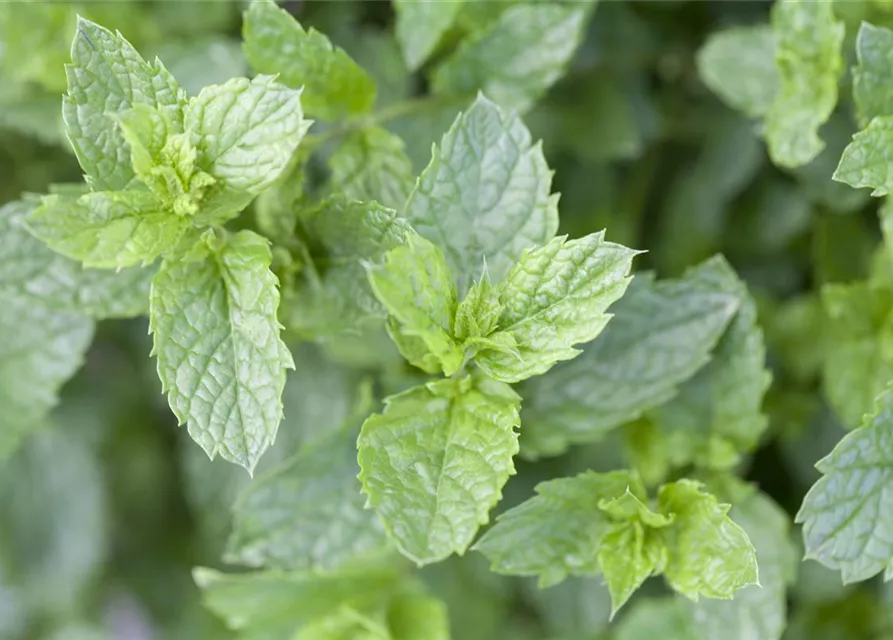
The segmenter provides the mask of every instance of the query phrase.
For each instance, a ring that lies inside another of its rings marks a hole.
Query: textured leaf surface
[[[800,559],[790,537],[790,516],[765,494],[755,492],[741,499],[736,497],[729,515],[747,533],[755,548],[759,570],[759,584],[745,587],[736,592],[732,600],[705,599],[690,605],[694,625],[700,639],[727,638],[731,640],[780,640],[787,624],[787,585],[793,581],[794,569]]]
[[[153,281],[150,304],[150,322],[159,374],[171,406],[181,423],[186,422],[190,434],[212,459],[217,455],[243,466],[251,472],[262,454],[272,443],[282,416],[281,396],[285,381],[285,369],[293,367],[291,355],[280,339],[277,312],[279,297],[276,278],[269,270],[271,258],[268,242],[252,232],[244,231],[228,237],[222,248],[199,245],[187,257],[165,261]]]
[[[402,553],[420,565],[440,560],[455,552],[462,554],[471,542],[479,526],[487,522],[489,511],[500,498],[502,488],[514,470],[512,458],[517,451],[517,436],[514,430],[518,425],[519,398],[507,385],[484,379],[471,388],[466,388],[467,382],[443,380],[411,389],[388,399],[384,413],[371,416],[364,424],[358,443],[363,488]]]
[[[549,242],[557,230],[557,196],[550,195],[551,175],[539,144],[533,145],[529,132],[517,116],[505,111],[480,95],[469,110],[459,116],[445,135],[408,199],[403,213],[418,232],[441,248],[456,279],[460,298],[481,274],[485,259],[490,276],[495,283],[503,279],[524,249]]]
[[[452,56],[437,69],[433,78],[434,92],[446,95],[471,95],[480,90],[502,107],[523,112],[551,86],[558,80],[581,40],[586,12],[580,5],[555,3],[523,3],[509,8],[487,29],[465,40]]]
[[[880,116],[873,119],[865,129],[855,134],[851,143],[846,147],[832,179],[851,185],[855,188],[869,187],[873,189],[872,195],[877,196],[887,195],[893,187],[893,165],[888,158],[889,145],[893,142],[893,116]]]
[[[412,165],[404,150],[404,143],[399,137],[379,127],[372,126],[348,135],[330,158],[332,188],[346,197],[363,201],[373,200],[387,207],[397,210],[402,208],[413,186],[414,180]],[[422,3],[428,6],[439,3]]]
[[[780,83],[779,71],[775,62],[775,35],[768,25],[736,27],[715,32],[709,36],[707,42],[698,52],[697,61],[699,74],[706,85],[728,105],[752,117],[761,117],[768,111],[778,92]]]
[[[772,7],[772,28],[777,40],[776,60],[781,76],[780,90],[765,118],[765,133],[771,159],[780,166],[791,168],[806,164],[818,155],[825,145],[818,136],[818,129],[830,116],[837,102],[837,87],[843,64],[840,48],[844,37],[844,25],[835,18],[832,3],[804,0],[782,0]]]
[[[144,104],[161,109],[177,129],[182,127],[182,109],[187,97],[160,62],[146,63],[132,46],[121,36],[85,19],[79,19],[72,49],[72,62],[66,69],[68,80],[68,92],[63,99],[63,116],[66,132],[90,184],[95,190],[117,190],[125,188],[133,177],[130,149],[121,131],[109,116],[128,110],[136,104]]]
[[[645,412],[669,400],[678,392],[678,388],[708,362],[709,356],[738,308],[740,298],[717,286],[710,276],[722,259],[712,259],[689,271],[681,279],[656,281],[645,273],[637,275],[622,298],[611,309],[614,318],[600,335],[574,361],[558,365],[543,376],[531,380],[522,387],[523,408],[522,454],[528,456],[551,455],[563,452],[572,443],[597,440],[610,430],[639,417]]]
[[[232,79],[224,84],[207,87],[189,102],[184,120],[197,150],[199,166],[228,188],[255,195],[272,185],[286,167],[309,124],[303,120],[301,106],[301,91],[290,89],[276,81],[273,76],[260,75],[250,80],[243,78]]]
[[[27,223],[32,232],[56,251],[70,258],[81,261],[85,266],[106,268],[125,267],[151,262],[174,247],[189,227],[189,221],[170,212],[149,191],[130,190],[113,192],[92,192],[76,198],[63,195],[50,195],[45,197],[41,206],[28,216]]]
[[[516,382],[544,373],[556,363],[576,357],[581,352],[572,345],[593,340],[606,325],[611,317],[605,310],[623,295],[630,281],[628,275],[636,252],[620,245],[604,241],[604,232],[569,241],[564,237],[557,237],[541,248],[530,250],[524,253],[499,287],[499,298],[503,308],[498,323],[499,328],[513,337],[516,348],[513,352],[485,351],[474,358],[476,363],[493,378],[507,382]]]
[[[853,96],[860,124],[864,126],[877,116],[893,115],[893,31],[883,27],[878,27],[863,21],[860,27],[856,43],[856,52],[859,64],[853,69]]]
[[[243,491],[234,507],[234,530],[229,540],[226,555],[227,562],[248,566],[325,572],[334,571],[349,563],[385,552],[388,546],[384,530],[375,513],[363,507],[365,502],[357,476],[356,431],[347,427],[311,443],[282,465],[259,477]]]
[[[375,96],[375,83],[341,48],[334,48],[326,37],[313,29],[305,30],[290,14],[270,0],[254,1],[245,15],[243,30],[243,47],[248,61],[258,73],[278,75],[282,82],[295,89],[303,88],[302,102],[308,115],[332,119],[365,112],[371,109]]]
[[[802,524],[807,557],[841,573],[844,583],[865,580],[883,571],[887,579],[893,572],[893,521],[890,517],[893,480],[893,394],[888,389],[879,396],[874,414],[866,417],[861,427],[844,437],[831,453],[816,465],[822,476],[809,491],[796,518]]]
[[[372,202],[358,202],[338,197],[327,200],[307,221],[308,234],[325,249],[325,258],[316,262],[321,270],[318,280],[310,279],[302,286],[288,311],[289,326],[299,328],[310,336],[328,339],[347,333],[357,334],[369,323],[379,324],[387,315],[386,310],[374,295],[368,280],[364,264],[381,264],[386,253],[405,242],[412,229],[395,211]]]
[[[700,595],[712,598],[731,599],[735,591],[742,587],[758,584],[757,565],[755,550],[744,530],[728,517],[729,505],[720,504],[714,496],[701,490],[700,484],[686,479],[661,487],[658,500],[661,512],[674,515],[673,526],[662,530],[666,537],[668,559],[664,574],[671,588],[697,602]]]
[[[757,322],[757,308],[745,285],[725,260],[711,262],[709,271],[704,271],[705,287],[737,297],[740,301],[737,313],[715,349],[712,361],[682,386],[676,397],[649,414],[663,436],[681,444],[686,451],[682,458],[673,461],[677,466],[692,462],[711,468],[724,467],[735,462],[737,453],[749,451],[755,447],[769,422],[762,411],[763,398],[772,377],[765,365],[766,355],[762,331]],[[731,450],[730,455],[715,456],[717,450]]]
[[[456,292],[451,273],[442,253],[435,245],[422,237],[413,234],[408,237],[408,242],[386,253],[384,262],[369,269],[369,280],[376,296],[399,323],[399,327],[395,327],[400,333],[423,342],[428,351],[440,362],[445,375],[449,376],[456,372],[463,363],[463,352],[452,336],[452,322],[456,307]]]
[[[393,0],[396,16],[395,31],[407,66],[410,71],[418,69],[428,58],[437,46],[444,34],[449,30],[465,3],[464,0],[457,0],[446,2],[427,2],[423,0]]]

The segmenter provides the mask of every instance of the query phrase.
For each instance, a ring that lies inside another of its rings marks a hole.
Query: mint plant
[[[0,217],[0,592],[0,638],[118,638],[132,622],[156,637],[261,640],[642,640],[880,639],[893,637],[889,605],[893,558],[886,518],[893,376],[890,175],[886,158],[893,115],[893,18],[884,3],[778,2],[738,7],[709,3],[482,2],[292,3],[256,0],[238,3],[12,3],[0,8],[0,161],[8,171]]]

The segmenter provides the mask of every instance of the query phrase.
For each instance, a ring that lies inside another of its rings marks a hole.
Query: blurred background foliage
[[[819,299],[821,286],[886,276],[872,259],[881,241],[876,201],[829,178],[855,127],[845,75],[839,108],[821,132],[828,148],[810,164],[788,172],[771,165],[755,123],[727,107],[708,89],[699,72],[699,53],[713,32],[728,26],[766,23],[771,2],[660,0],[647,2],[606,1],[590,13],[584,39],[566,74],[523,117],[537,139],[541,137],[560,200],[561,232],[577,236],[607,227],[610,240],[649,251],[636,264],[670,277],[718,252],[726,255],[757,297],[774,381],[766,401],[771,428],[742,470],[792,515],[817,474],[813,466],[845,433],[820,391],[828,344],[859,337],[841,335]],[[82,370],[67,385],[49,424],[29,438],[11,460],[0,466],[0,639],[211,639],[231,637],[221,623],[202,608],[190,572],[193,566],[221,566],[233,499],[250,480],[242,470],[221,460],[211,462],[175,423],[154,375],[146,320],[101,322]],[[146,56],[158,55],[188,91],[249,72],[240,49],[240,2],[16,2],[0,4],[0,196],[5,202],[81,176],[61,132],[59,102],[77,13],[122,32]],[[421,576],[449,606],[453,637],[459,640],[690,638],[671,626],[678,604],[653,580],[609,626],[607,594],[597,579],[575,579],[541,592],[531,580],[504,578],[488,572],[484,558],[472,553],[422,570]],[[341,426],[361,403],[368,407],[413,379],[387,344],[312,345],[297,330],[292,338],[297,370],[290,373],[278,442],[260,464],[268,469],[310,439]],[[427,92],[426,70],[457,42],[501,13],[510,2],[471,2],[421,71],[408,73],[394,35],[392,7],[386,2],[282,2],[304,24],[325,33],[371,73],[378,85],[377,109],[386,109]],[[842,587],[838,575],[808,561],[789,590],[789,640],[856,640],[893,637],[893,593],[877,581]],[[622,467],[632,426],[604,442],[537,462],[520,461],[500,510],[526,499],[537,481],[585,468]],[[433,103],[381,123],[402,137],[416,173],[427,164],[431,149],[464,104]],[[851,41],[861,19],[893,27],[893,5],[879,1],[835,3]],[[325,191],[326,147],[306,167],[305,189]],[[254,206],[262,226],[263,200]]]

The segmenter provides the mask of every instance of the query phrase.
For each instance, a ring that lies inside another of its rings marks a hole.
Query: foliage
[[[886,1],[741,3],[552,1],[220,2],[23,2],[0,5],[0,160],[6,168],[0,222],[0,639],[139,637],[262,640],[552,640],[892,638],[893,522],[888,498],[893,438],[893,186],[893,9]]]

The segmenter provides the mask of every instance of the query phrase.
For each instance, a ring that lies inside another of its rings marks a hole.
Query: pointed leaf
[[[422,0],[393,0],[396,17],[395,31],[408,69],[413,72],[424,63],[435,49],[444,35],[451,28],[466,0],[456,0],[445,2],[429,2]]]
[[[373,200],[391,209],[402,209],[413,186],[414,179],[411,161],[405,153],[403,141],[396,135],[376,126],[371,126],[346,136],[329,160],[332,171],[331,180],[333,190],[348,198],[364,201]]]

